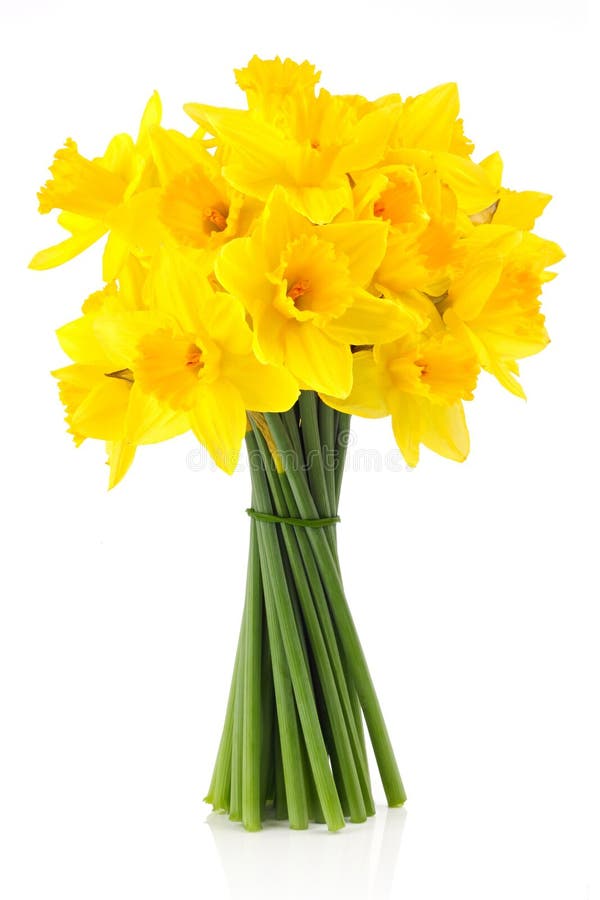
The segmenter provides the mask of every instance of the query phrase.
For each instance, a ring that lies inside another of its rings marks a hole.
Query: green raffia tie
[[[306,518],[286,517],[273,514],[260,512],[252,508],[247,508],[246,513],[252,518],[261,521],[278,524],[283,524],[311,528],[319,528],[337,524],[341,521],[340,517],[336,516],[320,518]]]

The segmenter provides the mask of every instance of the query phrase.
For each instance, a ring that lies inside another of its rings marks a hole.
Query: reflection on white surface
[[[368,900],[390,900],[406,814],[406,810],[378,807],[376,815],[361,825],[349,824],[340,832],[330,835],[323,826],[311,826],[307,831],[292,831],[286,823],[267,822],[261,833],[248,833],[238,824],[231,823],[225,816],[212,813],[206,820],[216,843],[230,897],[260,897],[264,900],[305,898],[309,896],[312,900],[328,900],[343,893],[349,898],[358,897]]]

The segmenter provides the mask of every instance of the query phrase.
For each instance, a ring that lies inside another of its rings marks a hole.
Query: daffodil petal
[[[222,247],[215,261],[215,273],[220,284],[230,293],[241,301],[252,316],[260,315],[261,311],[270,303],[272,295],[272,287],[265,277],[265,268],[266,262],[259,255],[257,260],[257,246],[254,238],[245,237],[235,239]]]
[[[104,377],[90,392],[74,412],[71,421],[72,427],[78,432],[87,437],[105,440],[120,440],[123,436],[125,414],[129,400],[130,383],[118,378]]]
[[[285,344],[286,366],[299,381],[302,387],[339,397],[347,397],[352,385],[352,355],[349,346],[334,341],[311,323],[294,323],[288,325],[285,332]]]
[[[160,125],[162,114],[162,104],[161,99],[157,91],[154,91],[147,103],[142,116],[137,137],[136,144],[138,152],[144,155],[149,155],[150,151],[149,139],[150,131],[155,127]]]
[[[331,407],[342,412],[367,418],[379,418],[387,416],[389,412],[382,389],[380,371],[374,361],[372,351],[360,351],[353,354],[353,383],[351,393],[345,398],[335,398],[324,394],[320,394],[321,399]]]
[[[419,397],[415,397],[408,394],[390,390],[387,395],[386,400],[392,416],[392,428],[396,442],[407,464],[412,467],[416,466],[419,460],[419,451],[420,437],[422,433],[422,410]]]
[[[198,164],[204,163],[207,152],[201,143],[193,138],[189,138],[177,131],[155,126],[149,130],[149,136],[152,153],[162,183],[166,185],[173,178]]]
[[[158,313],[175,319],[182,331],[193,334],[198,329],[202,330],[203,314],[209,310],[214,294],[208,282],[203,265],[176,248],[161,247],[155,256],[149,276],[147,293],[153,309]]]
[[[388,110],[384,108],[369,112],[358,121],[353,131],[351,143],[341,149],[336,160],[336,165],[343,173],[361,171],[376,165],[381,159],[386,149],[387,144],[393,125],[393,120]]]
[[[494,223],[499,224],[504,224],[528,231],[534,227],[536,219],[540,216],[551,199],[550,195],[533,191],[525,191],[519,192],[501,188],[498,207],[494,215]]]
[[[229,162],[224,171],[224,175],[238,190],[266,200],[265,185],[272,187],[276,183],[285,184],[289,179],[286,167],[286,160],[290,152],[290,146],[275,127],[261,120],[251,113],[244,110],[224,109],[196,104],[187,104],[183,107],[189,115],[212,132],[235,147],[235,164]]]
[[[361,222],[324,225],[318,231],[319,237],[332,242],[338,249],[345,253],[348,258],[349,269],[354,280],[363,287],[369,283],[382,260],[386,251],[387,239],[389,229],[387,223],[379,221],[365,221]]]
[[[115,487],[123,478],[129,469],[134,459],[136,451],[136,445],[123,441],[111,441],[106,443],[107,457],[107,463],[110,467],[109,482],[109,490]]]
[[[477,265],[470,267],[455,279],[452,283],[448,293],[448,301],[457,316],[466,321],[476,318],[484,307],[501,276],[503,265],[502,260],[490,255],[488,258],[482,257],[477,261]]]
[[[188,413],[174,410],[157,399],[155,395],[143,392],[135,382],[131,387],[127,412],[125,417],[124,430],[125,437],[130,443],[140,445],[160,442],[184,433],[190,430],[190,422]]]
[[[286,184],[286,191],[292,207],[316,225],[324,225],[331,222],[343,209],[349,209],[352,204],[352,193],[350,185],[345,175],[340,177],[335,185],[327,188],[317,186],[295,185],[291,183]]]
[[[131,252],[138,256],[149,257],[158,250],[164,234],[164,228],[159,220],[158,212],[161,195],[160,189],[153,188],[134,195],[128,201],[117,207],[107,215],[106,220],[110,227],[120,238],[126,242]]]
[[[490,176],[486,170],[469,159],[448,153],[438,153],[435,157],[436,165],[442,180],[453,192],[456,196],[459,208],[469,215],[477,213],[493,204],[498,197],[498,192]]]
[[[420,330],[425,324],[414,311],[398,302],[376,297],[365,291],[356,291],[352,303],[343,314],[327,323],[326,333],[337,341],[354,345],[390,342],[408,332]]]
[[[246,409],[259,412],[281,412],[290,409],[299,397],[299,389],[297,381],[285,368],[262,363],[253,355],[231,357],[223,361],[222,375],[230,380],[238,389],[242,397]]]
[[[94,330],[94,322],[91,316],[82,316],[58,329],[56,333],[59,343],[64,352],[75,362],[88,365],[99,364],[104,360],[105,355],[101,344]]]
[[[206,448],[217,465],[228,474],[232,474],[238,463],[241,446],[246,430],[246,410],[239,391],[227,381],[217,381],[198,390],[198,401],[189,413],[191,428],[198,439]]]
[[[244,308],[237,298],[229,294],[217,292],[210,299],[210,304],[204,313],[203,323],[211,338],[224,350],[239,357],[251,353],[252,345],[252,332],[247,323]]]
[[[465,418],[463,402],[458,402],[448,406],[440,404],[428,403],[428,410],[427,415],[423,417],[424,425],[421,441],[430,449],[445,458],[461,462],[465,460],[468,455],[470,447],[469,434]]]
[[[457,85],[453,83],[445,83],[405,101],[401,123],[403,145],[409,147],[445,151],[449,149],[460,105]]]
[[[103,236],[108,229],[104,224],[98,224],[86,231],[76,234],[57,244],[38,252],[29,263],[29,268],[36,270],[44,270],[56,267],[73,258],[91,246]]]

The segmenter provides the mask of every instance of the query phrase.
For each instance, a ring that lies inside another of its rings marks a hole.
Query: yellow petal
[[[144,393],[136,383],[131,388],[127,413],[125,418],[124,431],[126,439],[133,444],[150,444],[163,441],[184,433],[190,430],[189,414],[181,411],[177,411],[162,403],[152,394]]]
[[[479,166],[485,169],[491,182],[496,189],[499,190],[501,186],[503,167],[503,162],[499,153],[495,152],[479,162]]]
[[[204,386],[198,389],[198,401],[189,414],[191,427],[199,441],[204,445],[217,465],[230,475],[234,471],[238,463],[241,444],[246,432],[246,413],[243,401],[237,389],[227,381],[217,381],[210,385]]]
[[[114,370],[124,368],[134,368],[139,354],[139,343],[144,336],[166,324],[165,317],[152,311],[126,312],[120,313],[110,312],[106,314],[101,313],[94,318],[92,329],[94,337],[102,350],[102,358],[107,361],[111,361]]]
[[[388,110],[383,108],[368,113],[359,120],[351,133],[351,142],[341,149],[335,161],[335,169],[344,173],[359,171],[375,166],[381,159],[385,151],[393,124],[393,119]]]
[[[331,242],[348,257],[349,268],[353,279],[362,287],[368,286],[385,254],[389,227],[384,221],[363,221],[350,223],[324,225],[318,231],[319,237]]]
[[[157,187],[142,192],[133,196],[126,202],[112,210],[107,216],[106,220],[112,230],[128,245],[130,252],[137,256],[144,257],[152,256],[157,250],[164,235],[164,229],[159,220],[159,207],[161,192]]]
[[[285,357],[286,367],[298,380],[302,388],[313,390],[338,397],[347,397],[352,385],[352,355],[349,346],[340,344],[327,336],[310,322],[298,323],[290,321],[285,330]]]
[[[239,356],[251,353],[252,345],[252,333],[247,323],[244,308],[239,300],[230,294],[216,292],[211,295],[207,292],[204,296],[209,299],[202,311],[202,317],[203,325],[212,340],[229,353]]]
[[[57,329],[56,333],[59,343],[64,352],[75,362],[87,365],[101,364],[105,361],[106,355],[102,346],[94,330],[94,321],[92,316],[83,316]]]
[[[132,464],[136,450],[136,445],[123,441],[107,442],[106,448],[108,456],[107,463],[110,467],[109,484],[109,490],[115,487],[122,479]]]
[[[154,128],[160,125],[162,114],[162,105],[160,97],[157,91],[154,91],[147,104],[144,110],[141,121],[136,142],[136,146],[139,153],[145,156],[150,155],[150,131]]]
[[[115,136],[111,139],[103,156],[99,162],[107,169],[114,174],[120,176],[124,182],[128,182],[134,177],[135,171],[135,149],[133,141],[130,135],[123,133]]]
[[[486,367],[490,374],[494,375],[502,386],[517,397],[526,400],[526,394],[522,386],[513,375],[519,373],[518,366],[515,360],[507,359],[500,359],[491,356],[490,361]]]
[[[232,382],[240,392],[246,409],[259,412],[277,412],[289,410],[299,397],[298,381],[284,368],[259,362],[254,355],[229,357],[224,361],[221,368],[222,376]]]
[[[107,283],[118,278],[125,267],[130,256],[130,245],[121,235],[114,231],[109,233],[102,257],[102,274],[103,278]]]
[[[434,158],[441,179],[453,192],[456,196],[459,208],[468,215],[475,214],[492,205],[498,197],[498,192],[490,176],[487,171],[470,160],[448,153],[437,153]]]
[[[332,221],[341,210],[352,208],[352,195],[351,186],[345,174],[337,178],[326,187],[307,185],[294,185],[288,178],[285,186],[289,201],[293,208],[306,217],[314,224],[323,225]]]
[[[405,103],[401,123],[401,137],[403,146],[439,151],[447,151],[453,138],[455,122],[459,112],[459,99],[457,86],[454,82],[438,86],[412,98],[408,98]]]
[[[404,458],[409,466],[415,467],[419,460],[419,445],[423,426],[421,398],[404,393],[391,390],[387,393],[386,400],[392,416],[392,426],[395,440]]]
[[[147,293],[153,309],[164,316],[175,318],[182,332],[193,334],[203,330],[203,315],[209,310],[213,300],[214,294],[208,282],[203,262],[175,248],[162,246],[155,257],[148,278]]]
[[[353,302],[342,315],[327,323],[326,333],[338,341],[354,345],[381,343],[388,343],[411,331],[421,330],[425,324],[414,311],[398,302],[376,297],[363,290],[359,290],[354,293]]]
[[[149,133],[152,154],[158,170],[161,181],[165,185],[176,176],[197,165],[204,163],[208,154],[201,141],[188,137],[175,130],[169,130],[159,127],[152,127]]]
[[[290,205],[290,192],[277,185],[270,194],[263,213],[261,235],[266,264],[273,269],[279,265],[281,252],[290,242],[303,235],[310,235],[315,231],[309,222]]]
[[[448,292],[448,302],[456,315],[466,322],[478,316],[498,283],[502,272],[503,261],[491,255],[487,256],[483,255],[476,259],[476,264],[469,267],[456,278],[451,285]]]
[[[62,211],[57,217],[57,221],[59,225],[74,235],[89,230],[94,227],[98,227],[98,223],[93,219],[73,213]]]
[[[421,441],[433,451],[446,458],[461,462],[465,460],[468,455],[470,446],[469,434],[464,413],[464,408],[462,402],[458,402],[449,406],[438,404],[428,403],[428,412],[424,418],[424,426]]]
[[[79,433],[87,437],[111,441],[120,440],[123,436],[125,414],[127,409],[131,384],[124,380],[118,378],[104,377],[82,402],[72,416],[72,426]]]
[[[289,321],[270,306],[261,315],[253,320],[254,334],[254,352],[260,361],[280,366],[284,365],[285,351],[285,331]]]
[[[55,245],[38,252],[29,263],[30,268],[36,270],[46,270],[60,265],[76,256],[92,245],[104,235],[108,229],[104,224],[98,224],[88,230],[75,235]]]
[[[387,416],[389,412],[381,385],[380,371],[374,361],[372,351],[360,351],[353,354],[353,381],[351,393],[345,398],[334,398],[328,395],[320,394],[321,399],[331,407],[342,412],[367,418],[379,418]]]
[[[509,225],[522,230],[530,230],[534,227],[536,219],[540,216],[551,199],[550,195],[533,191],[527,191],[519,192],[501,188],[498,207],[494,216],[494,223]]]
[[[251,315],[256,316],[271,302],[273,291],[272,286],[265,277],[267,264],[255,239],[245,237],[232,240],[221,248],[215,260],[215,273],[218,280],[223,287],[242,302]]]
[[[278,130],[249,112],[240,110],[224,109],[196,104],[186,104],[184,109],[193,118],[203,124],[207,124],[210,131],[223,140],[231,144],[235,151],[235,165],[229,163],[224,170],[224,176],[235,187],[242,192],[265,200],[272,186],[277,183],[284,184],[289,181],[286,163],[291,147]]]

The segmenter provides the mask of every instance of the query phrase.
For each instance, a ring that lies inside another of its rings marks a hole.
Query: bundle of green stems
[[[251,414],[246,439],[252,483],[249,560],[244,610],[224,726],[207,801],[252,832],[260,829],[265,818],[287,819],[291,828],[304,830],[310,822],[325,823],[332,832],[344,827],[345,821],[362,822],[375,813],[364,728],[365,722],[389,806],[400,806],[406,797],[383,716],[344,592],[337,550],[336,521],[351,418],[325,405],[314,392],[303,391],[293,410],[278,414]]]

